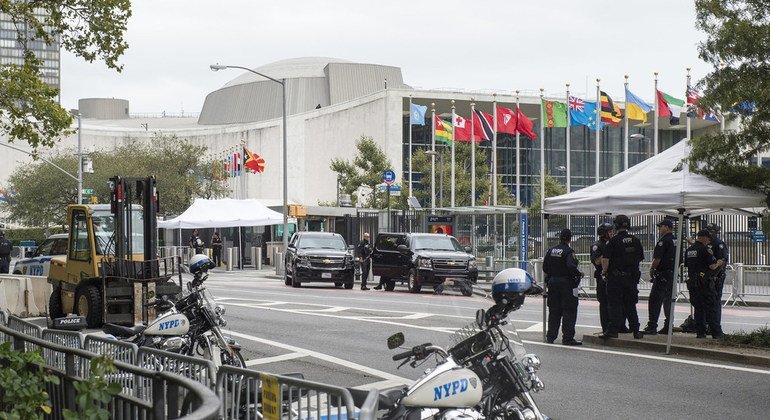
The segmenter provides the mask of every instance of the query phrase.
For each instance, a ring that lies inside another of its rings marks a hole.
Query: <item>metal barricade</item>
[[[42,338],[43,327],[24,320],[14,315],[10,315],[7,320],[7,324],[10,329],[20,332],[32,337],[40,339]],[[36,350],[37,346],[30,342],[25,342],[27,346],[24,351],[29,351]]]
[[[229,366],[222,366],[217,375],[217,393],[222,400],[220,415],[225,418],[260,418],[323,419],[342,418],[367,420],[376,418],[377,405],[377,390],[371,390],[364,406],[357,415],[351,394],[347,389],[288,376],[271,374]]]
[[[214,390],[216,382],[216,366],[209,360],[183,355],[146,347],[140,347],[137,353],[136,365],[143,368],[174,373],[196,381]]]
[[[0,325],[2,325],[7,326],[8,320],[8,316],[5,310],[4,309],[0,309]]]
[[[41,335],[42,339],[48,342],[67,347],[74,348],[82,348],[83,337],[78,331],[72,331],[44,329]],[[43,352],[43,357],[49,365],[64,370],[65,368],[65,359],[56,353],[44,347]],[[78,359],[76,359],[75,369],[79,371],[79,366],[77,365]]]
[[[746,265],[740,264],[742,275],[740,283],[737,292],[737,296],[770,296],[770,266],[760,265]],[[738,266],[739,264],[734,264]]]
[[[87,335],[84,340],[83,345],[83,349],[92,353],[99,355],[108,355],[115,360],[134,365],[136,361],[136,355],[139,349],[135,344],[106,337],[93,335]]]

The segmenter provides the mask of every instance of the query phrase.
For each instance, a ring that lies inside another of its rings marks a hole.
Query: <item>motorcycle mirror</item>
[[[486,314],[484,309],[478,309],[476,313],[476,321],[477,325],[481,328],[483,328],[483,326]]]
[[[390,350],[392,350],[399,347],[404,344],[405,340],[404,334],[402,332],[398,332],[387,339],[387,345]]]

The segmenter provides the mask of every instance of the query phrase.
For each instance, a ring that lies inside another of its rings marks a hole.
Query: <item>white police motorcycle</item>
[[[103,326],[103,332],[125,341],[131,342],[140,346],[146,346],[190,356],[201,356],[206,359],[213,361],[216,366],[227,365],[245,367],[245,362],[240,352],[240,345],[229,337],[224,336],[220,328],[227,325],[223,317],[225,310],[223,306],[217,305],[203,284],[208,277],[207,271],[215,266],[207,256],[198,254],[191,258],[189,268],[194,277],[187,285],[188,292],[176,302],[165,299],[156,299],[154,305],[159,313],[156,319],[146,326],[140,325],[128,327],[108,323]]]
[[[407,363],[414,367],[432,355],[436,357],[437,367],[426,370],[424,375],[409,387],[382,391],[378,397],[379,409],[378,418],[411,420],[422,419],[458,420],[463,419],[499,419],[544,420],[549,418],[541,413],[532,396],[532,392],[539,392],[545,387],[536,374],[541,362],[536,355],[526,353],[514,326],[510,323],[504,331],[501,327],[507,324],[506,318],[509,313],[520,308],[526,294],[539,294],[543,291],[524,270],[514,268],[501,271],[493,280],[492,293],[495,303],[489,310],[479,310],[476,315],[476,322],[455,333],[455,343],[447,350],[429,343],[418,345],[405,352],[393,356],[393,361],[404,360],[400,367]],[[398,333],[388,338],[388,346],[391,350],[404,344],[404,334]],[[361,406],[367,395],[366,391],[349,389],[357,406]]]

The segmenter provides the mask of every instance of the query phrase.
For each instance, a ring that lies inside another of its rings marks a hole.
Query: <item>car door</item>
[[[399,235],[393,234],[379,234],[376,239],[374,245],[374,250],[372,254],[372,271],[374,276],[379,276],[389,278],[398,276],[398,251],[396,248]]]

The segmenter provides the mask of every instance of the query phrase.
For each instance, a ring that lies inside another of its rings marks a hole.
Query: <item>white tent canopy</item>
[[[233,199],[196,199],[194,203],[184,212],[176,218],[158,223],[159,228],[174,229],[214,228],[273,225],[283,223],[283,214],[270,209],[254,199],[237,200]]]
[[[680,165],[681,161],[689,156],[691,146],[687,140],[682,140],[663,152],[604,181],[574,192],[551,198],[545,200],[544,212],[550,214],[588,215],[605,214],[618,214],[635,215],[649,213],[677,213],[677,209],[686,209],[688,213],[692,213],[706,210],[739,209],[765,207],[765,195],[743,189],[722,185],[709,179],[703,175],[690,172],[686,164]]]

